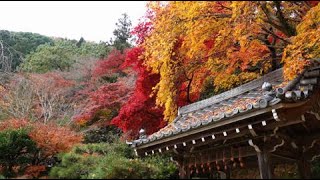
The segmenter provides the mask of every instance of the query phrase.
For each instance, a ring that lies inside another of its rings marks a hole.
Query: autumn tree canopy
[[[290,61],[294,62],[286,64],[292,66],[295,72],[299,72],[307,63],[307,59],[315,58],[316,54],[300,60],[292,53],[287,57],[286,49],[295,46],[295,52],[299,53],[295,44],[302,44],[302,40],[298,36],[308,30],[309,40],[318,30],[318,18],[312,18],[317,16],[319,5],[305,1],[297,2],[263,1],[228,2],[194,2],[189,1],[185,2],[149,2],[145,23],[149,23],[150,27],[145,34],[144,41],[140,44],[144,49],[143,58],[144,64],[150,69],[152,73],[160,75],[160,80],[154,88],[156,95],[156,104],[164,108],[164,118],[169,121],[173,120],[177,113],[178,105],[181,101],[180,105],[193,102],[199,98],[203,82],[212,77],[216,92],[221,92],[256,78],[280,67]],[[312,52],[318,52],[318,47],[310,44],[313,48]],[[293,78],[285,71],[287,79]],[[312,40],[313,44],[317,42],[317,38]],[[310,26],[305,25],[309,21]]]

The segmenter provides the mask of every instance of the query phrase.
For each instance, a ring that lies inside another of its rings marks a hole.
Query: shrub
[[[107,125],[109,126],[102,127],[85,132],[84,139],[84,143],[111,143],[113,142],[120,137],[121,133],[121,130],[115,126],[111,125]]]
[[[139,179],[172,178],[174,173],[176,172],[176,166],[170,161],[168,157],[164,157],[158,156],[141,159],[139,158],[134,158],[134,154],[132,148],[121,142],[117,141],[113,143],[88,144],[74,147],[71,153],[61,154],[61,163],[59,166],[53,167],[50,173],[50,178],[60,178],[83,179]]]
[[[25,168],[31,163],[35,152],[37,151],[36,144],[35,142],[31,140],[26,129],[21,128],[13,130],[14,129],[8,129],[0,132],[0,166],[2,167],[3,175],[7,177],[12,177],[23,170]],[[13,167],[17,167],[17,169],[15,168]]]

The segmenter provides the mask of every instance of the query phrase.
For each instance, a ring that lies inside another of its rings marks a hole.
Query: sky
[[[97,42],[102,41],[109,41],[112,36],[113,38],[113,31],[116,27],[115,23],[121,18],[123,13],[127,13],[132,23],[133,27],[139,22],[138,20],[145,14],[147,1],[0,1],[0,30],[18,31],[38,33],[44,35],[52,37],[59,37],[78,40],[82,37],[88,41],[93,41]]]

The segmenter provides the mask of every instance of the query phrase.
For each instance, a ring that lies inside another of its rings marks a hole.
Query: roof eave
[[[173,136],[166,137],[161,139],[146,143],[143,144],[136,147],[137,151],[139,148],[139,150],[157,145],[168,142],[176,140],[182,138],[205,131],[222,126],[240,121],[246,119],[260,115],[265,113],[272,112],[273,109],[277,110],[278,109],[282,109],[298,107],[306,103],[309,100],[295,103],[283,103],[281,102],[272,106],[260,109],[254,109],[250,111],[242,113],[238,115],[233,116],[217,122],[211,123],[205,126],[201,126],[197,128],[195,128],[189,131],[182,132]]]

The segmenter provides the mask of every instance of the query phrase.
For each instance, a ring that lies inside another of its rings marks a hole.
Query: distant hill
[[[19,65],[25,57],[28,54],[36,50],[36,49],[39,45],[48,43],[53,45],[54,41],[52,38],[42,35],[36,33],[26,32],[16,32],[5,30],[0,30],[0,42],[2,46],[0,46],[0,48],[3,48],[4,53],[3,53],[0,64],[0,69],[8,68],[6,69],[9,70],[14,71]],[[6,61],[8,62],[3,62]]]
[[[81,55],[99,58],[105,57],[109,51],[107,46],[105,42],[98,43],[86,41],[82,37],[80,40],[70,39],[59,37],[50,37],[36,33],[26,32],[17,32],[5,30],[0,30],[0,52],[5,52],[0,54],[0,72],[12,72],[16,71],[20,64],[24,62],[27,56],[27,55],[35,53],[40,45],[46,45],[47,47],[54,46],[60,46],[57,44],[61,44],[61,42],[66,42],[63,44],[69,44],[68,48],[70,48],[74,51]]]

